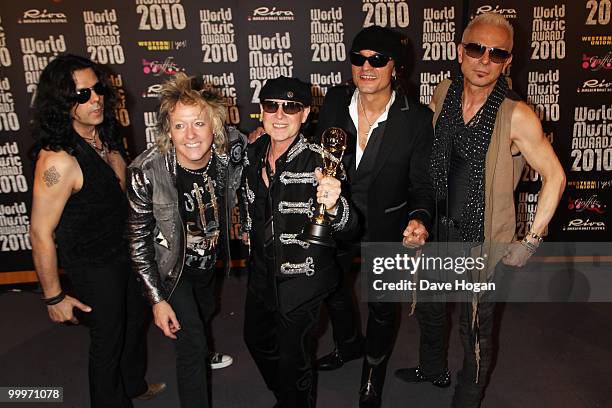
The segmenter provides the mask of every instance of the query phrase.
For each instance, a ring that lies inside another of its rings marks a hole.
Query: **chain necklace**
[[[361,96],[359,94],[358,98],[360,106],[364,115],[364,117],[368,125],[368,129],[366,133],[367,134],[369,134],[370,131],[373,125],[374,124],[370,122],[367,116],[367,114],[363,105]]]
[[[96,143],[96,137],[95,134],[92,138],[82,137],[96,152],[100,157],[104,159],[106,155],[106,149],[103,143],[100,140],[101,146],[102,147],[98,147]]]
[[[180,168],[187,172],[188,173],[195,175],[199,175],[205,177],[206,180],[207,176],[207,173],[210,167],[212,160],[212,154],[211,157],[208,162],[204,169],[198,170],[192,170],[187,168],[182,165],[178,159],[176,160]]]

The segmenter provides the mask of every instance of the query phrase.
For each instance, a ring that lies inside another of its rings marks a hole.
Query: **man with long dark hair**
[[[144,378],[146,367],[146,337],[150,316],[129,263],[128,245],[124,238],[127,216],[127,202],[124,192],[126,163],[121,141],[117,133],[114,112],[116,97],[107,75],[96,63],[80,56],[63,55],[50,62],[41,74],[33,110],[33,134],[36,140],[34,151],[36,163],[34,181],[31,228],[33,258],[50,318],[57,323],[69,322],[77,324],[79,314],[85,316],[90,328],[89,376],[91,407],[132,407],[131,397],[149,398],[165,388],[165,384],[147,384]],[[68,296],[62,288],[58,273],[58,256],[70,279],[77,297]]]
[[[363,233],[359,239],[341,244],[340,265],[345,273],[350,270],[353,258],[360,253],[360,241],[379,242],[401,242],[410,247],[422,245],[428,237],[430,218],[433,211],[433,191],[427,168],[433,137],[431,112],[411,99],[400,87],[398,78],[405,66],[405,51],[398,34],[387,28],[372,26],[360,31],[354,39],[351,48],[352,84],[334,87],[327,94],[320,113],[318,128],[319,133],[331,126],[342,127],[349,135],[349,143],[343,160],[350,187],[350,200],[356,207]],[[319,370],[332,370],[340,368],[345,362],[362,356],[365,350],[360,389],[360,407],[380,407],[387,366],[393,347],[399,314],[399,304],[391,302],[370,301],[365,342],[355,322],[355,310],[349,285],[344,284],[326,300],[332,324],[336,349],[319,360]]]

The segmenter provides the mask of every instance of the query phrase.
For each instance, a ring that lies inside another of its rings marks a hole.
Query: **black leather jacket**
[[[179,199],[176,187],[176,156],[174,148],[163,154],[156,145],[146,150],[135,159],[128,168],[127,193],[129,202],[128,235],[133,269],[142,283],[146,297],[151,305],[169,299],[178,282],[183,268],[185,253],[185,237],[184,224],[179,211]],[[251,222],[248,213],[245,191],[240,182],[246,154],[246,138],[237,131],[232,129],[229,132],[230,145],[228,154],[215,154],[217,168],[216,191],[220,208],[225,209],[220,215],[221,242],[225,247],[225,266],[229,268],[229,213],[234,204],[237,191],[241,216],[241,232],[248,232]]]
[[[261,171],[270,141],[269,135],[264,134],[249,146],[248,157],[249,163],[245,172],[247,179],[247,194],[249,201],[249,213],[253,215],[253,228],[251,232],[251,255],[249,263],[249,290],[263,302],[283,313],[287,313],[306,303],[323,297],[337,286],[338,275],[334,248],[310,244],[299,239],[299,234],[309,218],[317,213],[316,191],[318,184],[314,175],[315,168],[323,166],[320,147],[309,142],[300,134],[286,152],[277,159],[276,164],[277,175],[269,186],[273,235],[274,266],[267,264],[264,248],[266,221],[264,214],[265,202],[268,198],[268,190],[261,188]],[[348,201],[341,195],[336,216],[331,223],[334,238],[350,234],[357,229],[357,219]]]

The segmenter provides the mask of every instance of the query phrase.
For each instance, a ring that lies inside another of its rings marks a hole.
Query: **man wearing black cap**
[[[248,148],[247,193],[249,201],[249,213],[253,215],[251,233],[252,254],[249,263],[249,282],[246,303],[244,337],[247,345],[269,389],[273,391],[278,400],[276,407],[291,408],[314,407],[316,402],[313,364],[311,360],[312,346],[311,333],[319,319],[321,301],[336,287],[338,275],[334,261],[334,250],[329,247],[310,244],[297,238],[318,203],[325,204],[335,234],[347,233],[356,223],[346,199],[341,194],[341,182],[335,178],[323,175],[317,167],[322,167],[321,148],[306,141],[299,129],[309,116],[311,101],[310,87],[298,79],[281,77],[267,81],[260,93],[261,117],[265,133]]]
[[[352,84],[332,88],[327,94],[319,115],[318,134],[331,126],[343,128],[349,135],[348,147],[343,160],[350,188],[350,203],[354,205],[362,228],[361,241],[380,242],[394,242],[403,241],[406,246],[415,247],[423,244],[428,237],[428,230],[434,202],[432,185],[427,170],[433,136],[430,110],[407,98],[395,76],[402,67],[403,47],[398,34],[386,28],[372,26],[359,31],[351,46]],[[399,313],[398,305],[394,303],[368,302],[369,314],[366,332],[365,351],[360,392],[360,407],[380,407],[387,364],[392,350]],[[364,348],[363,339],[355,323],[355,311],[349,286],[344,284],[327,299],[337,349],[319,360],[319,370],[332,370],[341,367],[344,362],[361,356]],[[343,251],[339,257],[342,271],[349,272],[354,257],[359,254],[360,241],[343,242]]]

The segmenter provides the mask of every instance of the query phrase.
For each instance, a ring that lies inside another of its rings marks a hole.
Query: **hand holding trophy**
[[[342,129],[335,127],[331,127],[324,131],[321,138],[322,156],[324,167],[322,171],[324,176],[328,176],[335,177],[337,169],[341,162],[347,143],[347,135]],[[310,219],[304,228],[302,233],[299,238],[312,244],[334,247],[335,245],[334,241],[331,237],[331,227],[329,219],[326,215],[326,209],[325,204],[319,204],[317,215]]]

